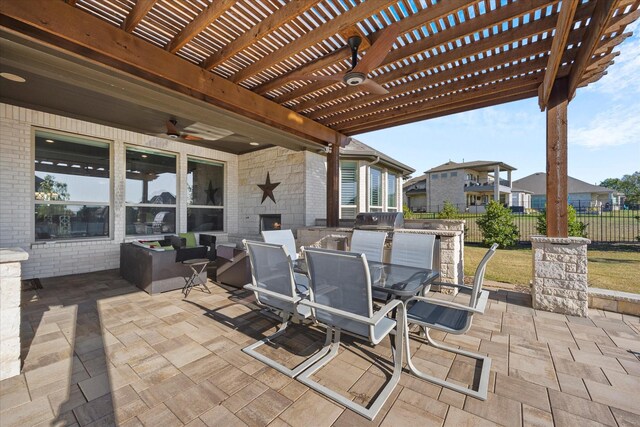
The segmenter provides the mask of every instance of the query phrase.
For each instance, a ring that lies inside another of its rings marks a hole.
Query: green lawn
[[[588,276],[589,286],[627,292],[640,293],[640,251],[588,250]],[[528,285],[532,277],[532,249],[498,249],[495,255],[489,263],[485,275],[487,279],[514,284]],[[465,245],[465,275],[473,275],[477,266],[487,249],[481,247]]]

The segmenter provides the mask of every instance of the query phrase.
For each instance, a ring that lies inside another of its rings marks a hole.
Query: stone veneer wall
[[[225,232],[236,233],[239,227],[238,221],[238,156],[231,154],[137,133],[6,104],[0,102],[0,201],[0,247],[20,247],[28,252],[29,258],[22,266],[23,278],[48,277],[118,268],[119,264],[119,244],[125,240],[125,149],[129,145],[170,152],[177,155],[177,186],[178,190],[177,221],[177,232],[186,232],[186,202],[184,198],[187,188],[186,177],[187,155],[223,162],[225,166],[226,182],[225,193]],[[65,132],[104,140],[110,143],[113,155],[112,174],[112,235],[108,238],[42,243],[35,243],[33,239],[34,219],[33,136],[34,128]],[[220,242],[226,240],[226,233],[216,233]]]
[[[295,229],[313,224],[318,217],[325,216],[326,208],[326,160],[324,156],[306,151],[298,152],[279,147],[274,147],[240,156],[238,166],[239,175],[238,192],[242,195],[238,202],[238,213],[240,220],[237,237],[253,239],[260,237],[259,228],[259,214],[281,214],[283,229]],[[268,172],[271,181],[280,183],[274,190],[275,203],[269,198],[262,202],[263,191],[257,185],[264,184]]]
[[[21,351],[20,334],[21,315],[20,311],[21,295],[21,262],[28,258],[28,254],[20,248],[0,249],[0,381],[19,374],[21,365],[20,358]]]
[[[560,238],[540,236],[531,236],[533,252],[533,276],[532,297],[534,309],[584,317],[588,316],[587,252],[587,246],[591,240],[576,237]]]

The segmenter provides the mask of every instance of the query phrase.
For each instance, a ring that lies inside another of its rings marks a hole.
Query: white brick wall
[[[227,179],[225,193],[225,232],[237,233],[239,229],[238,216],[238,156],[218,151],[87,122],[0,103],[0,247],[21,247],[29,253],[29,260],[23,264],[23,278],[46,277],[117,268],[119,264],[119,244],[125,240],[125,145],[136,145],[178,153],[178,183],[179,195],[186,193],[186,163],[187,155],[224,162]],[[33,184],[33,131],[34,127],[73,133],[107,140],[111,142],[113,153],[113,194],[112,198],[113,226],[111,238],[86,241],[72,241],[33,245]],[[186,231],[186,206],[179,204],[177,211],[178,232]]]
[[[326,218],[326,180],[327,168],[326,157],[312,152],[305,152],[305,220],[303,225],[308,226],[314,226],[316,218]]]

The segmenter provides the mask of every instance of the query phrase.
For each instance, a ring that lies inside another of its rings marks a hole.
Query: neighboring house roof
[[[546,195],[546,173],[538,172],[523,178],[513,181],[512,186],[526,190],[536,195]],[[600,186],[593,185],[575,178],[568,177],[568,194],[583,193],[615,193],[615,190]]]
[[[523,193],[533,194],[533,192],[531,191],[520,188],[512,187],[512,193],[520,192]]]
[[[464,169],[471,169],[481,171],[492,171],[496,165],[499,165],[501,171],[504,170],[515,170],[517,169],[505,163],[497,161],[477,161],[457,163],[457,162],[450,161],[443,164],[435,167],[426,171],[425,173],[439,172],[444,171]]]
[[[426,175],[424,174],[410,179],[406,181],[403,185],[403,189],[405,189],[421,181],[426,181]]]
[[[401,172],[403,176],[411,175],[416,170],[373,148],[357,140],[352,138],[346,147],[341,148],[340,156],[344,159],[360,159],[365,158],[375,162],[379,157],[379,163],[389,168],[397,170]]]

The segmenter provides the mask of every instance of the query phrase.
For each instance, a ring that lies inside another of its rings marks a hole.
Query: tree
[[[519,232],[512,215],[510,209],[493,200],[486,206],[486,212],[476,221],[483,235],[483,243],[488,246],[497,243],[502,247],[507,247],[515,245],[518,241],[519,237]]]
[[[41,200],[48,200],[52,201],[61,200],[69,200],[70,196],[68,191],[67,184],[55,181],[54,177],[50,175],[46,175],[39,185],[36,194],[36,199]]]
[[[437,214],[438,219],[459,219],[460,217],[459,211],[458,211],[457,207],[450,202],[449,201],[445,201],[442,210]]]
[[[586,224],[578,220],[576,212],[572,205],[568,205],[567,215],[568,223],[568,235],[575,237],[587,237],[586,228],[588,224]],[[536,229],[539,234],[543,235],[547,235],[547,228],[546,213],[543,209],[537,217],[537,222]]]
[[[624,175],[621,179],[617,178],[607,178],[598,185],[624,193],[627,204],[640,204],[640,171],[637,171],[630,175]]]
[[[406,219],[412,219],[416,216],[414,214],[408,206],[407,204],[403,204],[403,217]]]

